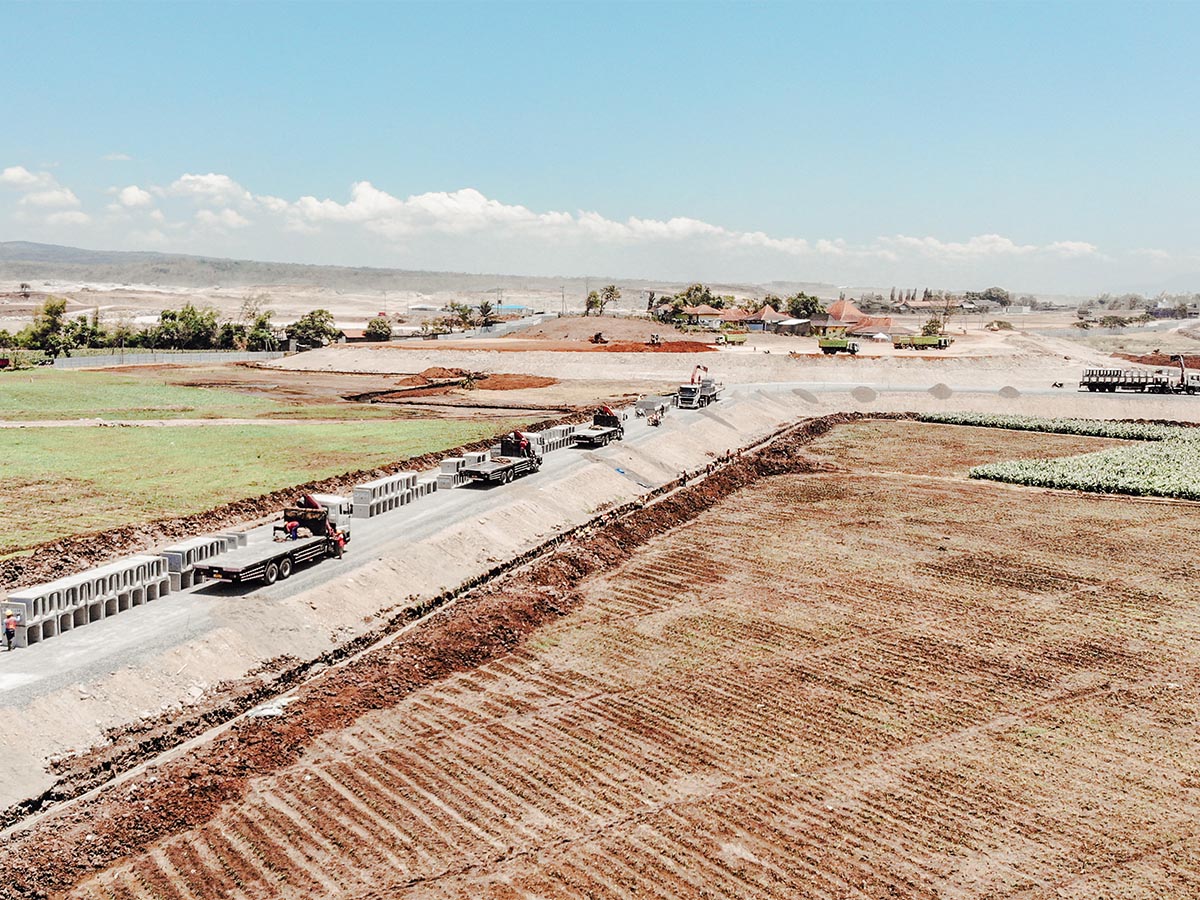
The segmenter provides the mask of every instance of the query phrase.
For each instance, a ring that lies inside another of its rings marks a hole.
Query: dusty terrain
[[[647,509],[573,541],[540,563],[466,598],[420,627],[303,685],[276,717],[254,719],[50,819],[0,850],[0,864],[16,874],[5,896],[46,888],[73,897],[247,897],[904,896],[909,897],[1194,895],[1198,879],[1195,706],[1197,699],[1196,505],[1056,494],[965,480],[967,466],[1002,455],[1059,455],[1104,445],[1096,440],[901,423],[869,422],[803,432]]]

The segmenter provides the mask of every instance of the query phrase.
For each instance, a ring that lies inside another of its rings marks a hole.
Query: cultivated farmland
[[[211,750],[135,778],[65,823],[48,820],[29,839],[9,845],[48,878],[59,866],[85,872],[89,857],[105,863],[67,894],[77,898],[258,897],[772,897],[1183,896],[1200,892],[1195,709],[1200,696],[1200,599],[1196,505],[1027,492],[966,478],[967,468],[998,456],[1067,455],[1108,445],[1099,439],[873,421],[838,428],[791,459],[802,472],[760,479],[642,547],[617,568],[572,587],[568,574],[611,547],[617,560],[628,555],[627,539],[599,535],[570,558],[543,568],[562,577],[497,593],[494,606],[468,604],[328,681],[317,680],[281,718],[247,723]]]

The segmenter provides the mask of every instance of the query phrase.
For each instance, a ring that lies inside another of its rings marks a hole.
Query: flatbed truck
[[[725,387],[709,376],[707,367],[702,365],[696,365],[693,370],[690,382],[680,385],[674,397],[674,405],[680,408],[691,409],[703,408],[719,399],[719,395]]]
[[[505,484],[513,481],[516,477],[539,471],[543,459],[534,448],[532,440],[519,432],[514,432],[501,438],[499,455],[465,467],[461,470],[461,474],[476,482]]]
[[[610,441],[623,439],[624,433],[623,419],[606,405],[594,414],[591,426],[577,430],[572,436],[572,442],[574,446],[586,446],[595,447],[607,445]]]
[[[329,525],[329,512],[324,508],[295,507],[284,509],[284,523],[294,523],[312,532],[310,537],[289,538],[287,524],[275,526],[275,541],[266,544],[252,545],[217,555],[194,567],[196,575],[215,581],[235,584],[259,580],[269,585],[289,578],[298,566],[332,556],[341,557],[345,538]]]

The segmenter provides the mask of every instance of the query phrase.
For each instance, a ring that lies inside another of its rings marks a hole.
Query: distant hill
[[[343,290],[403,290],[431,293],[445,291],[531,290],[554,293],[564,288],[569,296],[579,293],[589,281],[593,289],[610,282],[620,285],[628,298],[629,291],[652,290],[663,296],[687,286],[682,283],[633,278],[593,276],[585,282],[584,277],[554,277],[421,271],[364,267],[345,267],[252,261],[139,251],[101,251],[20,241],[0,242],[0,290],[5,282],[60,280],[112,284],[137,284],[195,288],[279,285],[311,285]],[[751,295],[771,292],[784,295],[800,290],[836,298],[837,290],[833,285],[802,282],[772,282],[768,287],[745,283],[709,283],[715,292]]]

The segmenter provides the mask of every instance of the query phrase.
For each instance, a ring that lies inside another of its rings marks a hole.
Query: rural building
[[[706,304],[693,307],[683,307],[680,313],[689,325],[698,325],[714,329],[720,326],[722,311]]]
[[[786,314],[780,313],[768,305],[765,305],[755,313],[751,313],[743,322],[749,330],[754,331],[770,330],[773,326],[790,318]]]

